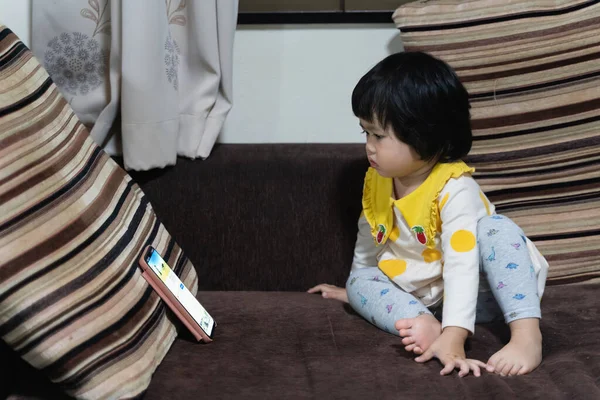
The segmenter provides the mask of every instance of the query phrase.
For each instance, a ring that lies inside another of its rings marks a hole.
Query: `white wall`
[[[0,0],[0,23],[1,23],[7,26],[28,46],[30,46],[31,40],[31,0]]]
[[[381,59],[393,52],[401,51],[401,44],[395,26],[391,23],[371,25],[337,25],[239,26],[235,36],[234,59],[234,104],[220,138],[222,142],[364,142],[357,120],[352,113],[350,98],[353,88],[362,75]]]
[[[277,143],[304,142],[364,142],[356,119],[351,112],[350,96],[355,83],[370,67],[387,55],[402,49],[397,30],[391,22],[389,24],[333,25],[264,25],[258,26],[240,25],[236,33],[234,53],[234,105],[219,140],[225,143],[273,142]],[[0,20],[21,37],[28,46],[31,42],[30,0],[0,0]]]

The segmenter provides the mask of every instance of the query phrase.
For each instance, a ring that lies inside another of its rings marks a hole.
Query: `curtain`
[[[192,158],[208,158],[232,104],[232,56],[238,4],[235,0],[32,0],[32,49],[83,123],[90,127],[93,138],[111,155],[122,155],[126,169],[143,170],[176,164],[177,155]]]

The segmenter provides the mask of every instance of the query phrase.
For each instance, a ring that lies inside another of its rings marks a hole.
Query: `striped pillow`
[[[412,3],[399,7],[393,15],[406,51],[426,51],[446,61],[453,66],[470,93],[474,142],[468,161],[477,169],[476,177],[500,211],[512,217],[536,243],[550,263],[550,283],[580,281],[600,276],[600,127],[600,1],[564,0],[509,1],[499,0],[464,1],[444,0]]]
[[[144,247],[151,243],[162,253],[188,287],[196,292],[197,278],[194,268],[155,216],[147,199],[136,184],[95,144],[46,73],[29,51],[10,30],[0,25],[0,337],[25,360],[43,372],[72,396],[91,399],[131,397],[142,393],[149,384],[151,376],[175,339],[176,330],[163,303],[140,274],[137,261]]]

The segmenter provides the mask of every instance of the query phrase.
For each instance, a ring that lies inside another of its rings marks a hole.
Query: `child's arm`
[[[358,222],[358,232],[355,246],[353,262],[351,269],[353,270],[361,268],[373,267],[377,267],[377,256],[378,250],[371,234],[371,229],[362,212]],[[322,293],[323,297],[342,301],[348,303],[346,289],[327,284],[321,284],[307,290],[310,293]]]
[[[377,267],[378,262],[377,257],[378,253],[380,250],[375,244],[374,238],[371,233],[371,227],[367,221],[362,211],[358,223],[358,228],[357,239],[355,244],[354,255],[351,269],[353,270],[362,268],[373,267]]]
[[[492,211],[477,183],[471,177],[464,176],[457,179],[451,179],[445,187],[440,196],[441,243],[444,260],[443,272],[444,295],[442,329],[451,326],[463,328],[472,334],[474,330],[476,306],[479,283],[479,270],[480,256],[477,241],[477,224],[480,219]]]
[[[467,337],[474,332],[475,315],[479,281],[479,253],[476,236],[478,220],[493,211],[474,180],[468,176],[449,181],[440,195],[440,215],[442,222],[441,244],[444,256],[443,278],[444,282],[444,294],[442,334],[423,355],[415,359],[420,362],[424,362],[436,356],[445,367],[442,371],[443,376],[460,367],[460,376],[465,376],[471,369],[478,377],[480,368],[486,365],[480,361],[465,359],[464,344]]]

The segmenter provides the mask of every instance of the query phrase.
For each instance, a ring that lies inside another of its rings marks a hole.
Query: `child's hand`
[[[478,360],[470,359],[466,359],[464,349],[464,343],[468,334],[465,329],[457,327],[447,327],[433,344],[429,348],[424,354],[414,360],[421,363],[427,362],[434,357],[438,358],[444,366],[440,373],[442,375],[450,374],[454,369],[460,369],[458,376],[463,377],[469,374],[471,370],[476,377],[481,376],[480,367],[485,369],[486,364]]]
[[[325,284],[320,284],[308,290],[308,293],[317,293],[321,292],[323,298],[333,299],[348,303],[348,299],[346,289],[338,287],[333,285]]]

